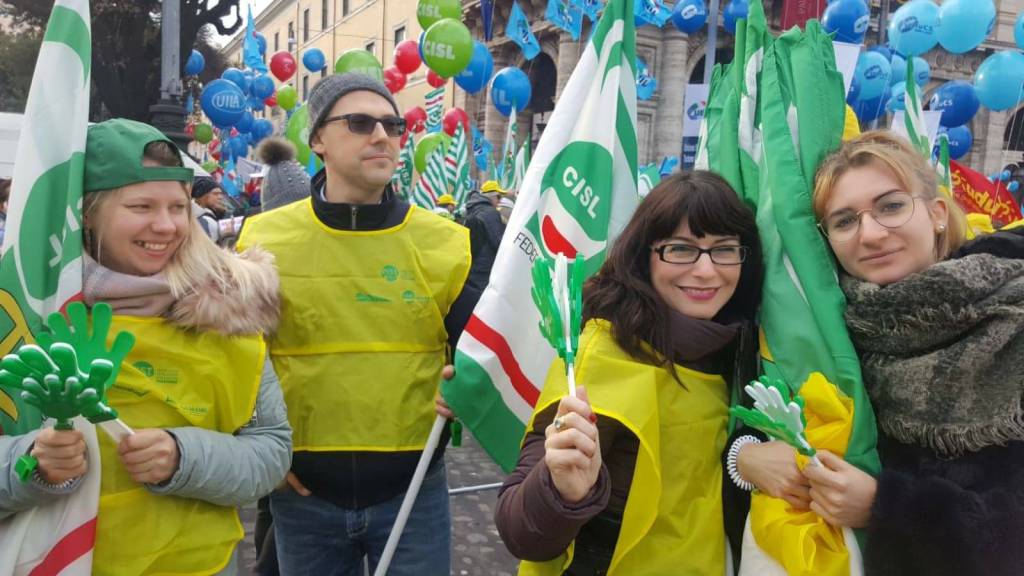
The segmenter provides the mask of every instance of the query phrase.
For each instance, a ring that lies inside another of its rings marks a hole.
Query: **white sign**
[[[928,145],[930,150],[934,147],[940,125],[939,121],[942,115],[942,111],[923,111],[924,119],[927,127]],[[894,112],[890,130],[905,138],[910,139],[905,126],[904,111],[898,110]]]
[[[706,106],[709,84],[688,84],[686,88],[684,102],[684,108],[683,137],[698,137],[700,133],[700,126],[703,119]]]
[[[850,90],[852,83],[858,59],[863,46],[859,44],[853,44],[842,42],[834,41],[833,44],[837,70],[842,74],[845,88],[844,94],[848,94]]]

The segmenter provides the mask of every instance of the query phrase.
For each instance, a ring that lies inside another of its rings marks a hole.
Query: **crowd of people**
[[[902,139],[882,130],[848,139],[819,166],[812,209],[839,265],[847,322],[877,418],[882,472],[874,477],[823,450],[819,467],[800,465],[791,446],[728,421],[735,390],[759,375],[758,315],[765,270],[755,215],[719,175],[698,169],[667,177],[644,198],[599,270],[585,285],[576,397],[566,396],[566,373],[551,369],[523,442],[517,465],[500,490],[494,522],[523,574],[634,575],[743,573],[744,530],[752,490],[783,500],[794,510],[811,510],[833,526],[864,529],[863,563],[866,574],[1012,575],[1024,569],[1024,248],[1024,227],[966,240],[965,216],[939,189],[933,168]],[[451,355],[485,286],[507,222],[508,196],[492,181],[471,194],[457,220],[414,207],[390,187],[405,121],[389,90],[369,77],[348,74],[325,76],[309,93],[309,144],[325,167],[309,180],[287,142],[271,138],[258,152],[269,168],[262,185],[262,212],[247,216],[240,230],[222,227],[225,195],[214,179],[193,179],[173,143],[149,125],[114,119],[89,127],[85,162],[85,305],[107,302],[115,313],[114,327],[134,334],[136,343],[107,395],[134,433],[117,444],[100,434],[102,481],[93,567],[96,574],[236,574],[239,505],[260,499],[256,541],[259,574],[361,574],[376,567],[436,415],[456,417],[437,392],[439,379],[454,377]],[[46,428],[18,436],[0,436],[0,521],[74,493],[92,463],[80,431]],[[451,523],[444,457],[448,429],[432,458],[388,575],[449,575]],[[39,460],[31,480],[19,481],[13,463],[27,453]],[[173,382],[155,381],[137,368],[140,361],[177,372]],[[442,196],[438,205],[451,216],[455,202]]]

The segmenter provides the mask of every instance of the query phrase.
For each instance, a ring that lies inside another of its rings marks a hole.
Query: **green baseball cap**
[[[151,143],[160,141],[169,143],[175,151],[180,151],[175,144],[157,129],[147,124],[126,119],[113,119],[90,126],[87,131],[84,174],[84,193],[109,190],[135,183],[153,181],[179,181],[190,185],[193,179],[193,170],[185,167],[143,166],[144,149]]]

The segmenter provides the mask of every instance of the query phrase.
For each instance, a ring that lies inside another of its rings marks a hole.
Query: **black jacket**
[[[992,446],[952,459],[939,458],[928,448],[900,443],[888,437],[880,430],[878,446],[883,468],[880,475],[867,536],[865,571],[868,576],[923,574],[931,576],[1007,576],[1024,574],[1024,441],[1009,442],[1004,446]],[[1024,229],[983,236],[967,244],[954,254],[955,258],[977,253],[989,253],[1005,258],[1024,258]]]
[[[464,224],[470,232],[472,263],[467,284],[482,292],[488,283],[490,275],[505,227],[497,210],[493,207],[488,199],[478,192],[473,192],[467,200]]]

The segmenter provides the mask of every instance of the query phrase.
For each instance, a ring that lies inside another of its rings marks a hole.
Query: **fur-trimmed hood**
[[[272,254],[258,247],[253,247],[235,256],[239,265],[235,268],[236,276],[230,279],[226,287],[212,281],[197,287],[174,303],[167,314],[168,320],[185,328],[203,331],[210,330],[232,336],[259,333],[271,333],[276,330],[280,316],[280,282]]]

